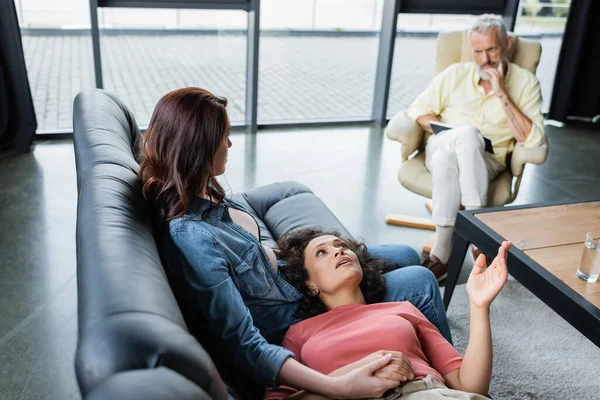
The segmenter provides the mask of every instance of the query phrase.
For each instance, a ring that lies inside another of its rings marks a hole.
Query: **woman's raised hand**
[[[486,268],[486,260],[485,255],[481,254],[476,260],[472,271],[468,279],[466,288],[471,304],[477,307],[484,308],[489,306],[502,289],[507,279],[508,275],[506,261],[507,253],[512,243],[505,241],[500,247],[497,255],[490,266]]]

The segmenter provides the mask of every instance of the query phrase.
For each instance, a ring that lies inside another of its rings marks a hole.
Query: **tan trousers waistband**
[[[443,388],[447,388],[436,376],[432,375],[428,375],[421,379],[414,381],[409,382],[403,385],[393,389],[388,390],[381,399],[388,400],[394,400],[398,399],[403,395],[411,393],[425,390],[430,389]],[[367,399],[370,400],[377,400],[375,399]]]
[[[385,400],[442,400],[446,399],[459,400],[488,400],[488,398],[479,394],[466,392],[450,389],[444,385],[440,379],[432,374],[425,377],[425,378],[410,382],[400,387],[387,391],[382,398]]]
[[[409,382],[403,386],[395,389],[400,389],[402,394],[406,394],[418,391],[437,388],[447,388],[435,375],[427,375],[426,377],[418,380]]]

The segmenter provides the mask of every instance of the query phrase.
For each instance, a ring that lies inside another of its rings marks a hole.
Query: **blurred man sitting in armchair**
[[[469,32],[470,45],[475,62],[455,63],[436,76],[428,88],[421,93],[407,111],[407,116],[418,123],[426,132],[433,133],[431,122],[438,121],[454,127],[431,136],[427,142],[425,151],[427,168],[432,173],[433,187],[432,196],[433,204],[432,219],[436,226],[436,242],[423,264],[439,278],[445,275],[452,245],[453,226],[461,203],[467,210],[486,206],[489,182],[495,178],[506,169],[506,157],[513,149],[516,141],[521,142],[527,147],[539,146],[543,140],[543,117],[541,113],[542,102],[539,83],[534,74],[506,60],[503,56],[511,46],[511,39],[502,20],[492,15],[481,15]],[[492,146],[486,146],[484,137],[490,140]]]

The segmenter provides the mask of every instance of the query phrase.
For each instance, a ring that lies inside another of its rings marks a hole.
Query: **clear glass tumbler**
[[[577,271],[577,277],[587,282],[592,283],[597,281],[600,273],[600,231],[594,232],[587,232],[583,252],[578,270]]]

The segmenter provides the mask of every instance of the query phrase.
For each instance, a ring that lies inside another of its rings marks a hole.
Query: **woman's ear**
[[[305,283],[309,291],[310,296],[317,296],[320,294],[320,290],[313,285],[311,281],[306,281]]]

